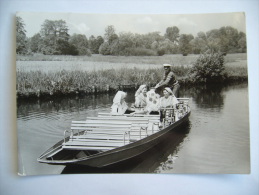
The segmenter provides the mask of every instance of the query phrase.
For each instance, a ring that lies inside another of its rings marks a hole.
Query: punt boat
[[[169,132],[181,128],[181,125],[187,121],[190,115],[191,111],[189,104],[189,98],[178,98],[179,104],[174,108],[162,108],[158,114],[150,115],[137,115],[126,114],[118,116],[107,113],[98,113],[98,116],[94,117],[87,117],[87,119],[83,121],[72,121],[70,130],[64,130],[64,138],[46,151],[36,160],[39,162],[54,165],[77,166],[85,166],[99,168],[104,168],[124,162],[140,155],[157,145],[162,141],[163,137]]]

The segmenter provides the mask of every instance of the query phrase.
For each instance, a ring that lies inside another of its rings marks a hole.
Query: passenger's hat
[[[169,64],[163,64],[164,67],[171,67],[173,65]]]

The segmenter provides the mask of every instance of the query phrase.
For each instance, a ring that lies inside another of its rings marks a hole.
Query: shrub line
[[[117,87],[113,88],[109,88],[109,90],[104,90],[96,88],[96,90],[92,91],[79,90],[79,89],[72,91],[66,92],[56,91],[52,93],[42,92],[28,92],[30,93],[17,92],[17,99],[47,99],[65,97],[72,97],[88,95],[110,94],[115,94],[117,90],[131,91],[135,91],[138,87],[139,85],[134,84],[130,84],[128,85],[118,85]],[[244,83],[248,82],[248,77],[246,76],[230,76],[223,81],[219,83],[220,82],[205,83],[208,84],[221,84],[225,85],[230,84],[237,84]],[[194,87],[201,84],[201,83],[196,82],[196,83],[192,82],[190,79],[186,78],[181,78],[180,77],[179,82],[181,86],[190,87]],[[149,88],[155,86],[156,83],[149,83],[147,84]]]

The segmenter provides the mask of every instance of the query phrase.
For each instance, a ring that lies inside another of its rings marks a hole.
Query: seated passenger
[[[134,111],[134,110],[128,107],[126,101],[125,103],[125,99],[127,95],[128,94],[122,91],[118,91],[115,96],[113,100],[113,104],[111,108],[111,114],[117,115],[121,115],[125,114],[126,111]]]
[[[138,114],[158,114],[158,110],[159,96],[160,98],[159,94],[156,94],[154,89],[149,90],[151,91],[146,92],[146,86],[142,87],[140,85],[140,90],[141,88],[143,89],[142,92],[143,92],[142,95],[140,95],[143,108],[139,110],[137,110],[131,115]],[[138,98],[136,98],[135,106],[138,102],[140,102],[141,101],[136,99]],[[137,94],[138,90],[136,93]]]
[[[174,95],[171,89],[167,87],[163,90],[163,92],[164,96],[160,98],[159,102],[160,116],[160,122],[162,122],[166,115],[166,111],[165,110],[161,110],[161,109],[166,108],[174,108],[177,106],[175,105],[179,103],[179,102],[175,96]],[[161,123],[158,125],[161,126]]]
[[[175,107],[175,105],[179,103],[179,102],[175,96],[174,95],[172,91],[169,87],[166,87],[163,91],[164,96],[159,99],[159,106],[160,110],[162,108],[171,108]]]
[[[135,97],[135,107],[138,108],[142,108],[146,107],[147,103],[147,86],[145,85],[141,85],[137,91],[136,90]]]

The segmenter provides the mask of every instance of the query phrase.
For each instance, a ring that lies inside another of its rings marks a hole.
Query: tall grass
[[[155,69],[149,69],[141,70],[136,68],[132,69],[123,68],[116,70],[112,69],[108,70],[102,70],[89,72],[75,71],[67,71],[63,70],[59,72],[54,72],[44,73],[40,71],[23,72],[17,71],[17,91],[18,95],[22,95],[27,96],[34,95],[38,96],[45,95],[77,93],[82,92],[86,93],[103,92],[111,90],[117,90],[120,85],[130,84],[135,85],[139,85],[144,83],[153,84],[159,81],[163,70]]]
[[[57,60],[66,61],[70,65],[69,60],[74,61],[79,60],[84,61],[100,62],[103,66],[107,65],[107,62],[117,64],[116,68],[102,69],[97,68],[91,71],[73,70],[73,67],[69,70],[63,69],[59,69],[49,72],[41,70],[29,71],[20,71],[24,69],[17,69],[17,82],[16,87],[18,96],[36,96],[62,94],[78,93],[82,92],[87,93],[103,92],[117,90],[120,85],[137,85],[146,84],[153,86],[162,79],[163,69],[161,64],[166,63],[174,64],[173,69],[181,83],[190,83],[194,82],[190,77],[189,73],[199,56],[200,55],[189,55],[185,57],[178,55],[150,56],[132,56],[128,57],[122,56],[111,56],[93,55],[92,57],[84,56],[77,57],[73,56],[53,56],[35,55],[23,60],[38,60],[42,57],[48,61],[53,61]],[[225,58],[225,70],[229,78],[234,78],[237,80],[240,78],[247,79],[246,55],[242,54],[228,54]],[[140,66],[139,68],[127,68],[127,63],[134,63]],[[152,64],[157,64],[158,66],[147,66]],[[17,56],[21,58],[26,56]],[[97,63],[89,63],[93,65]]]

